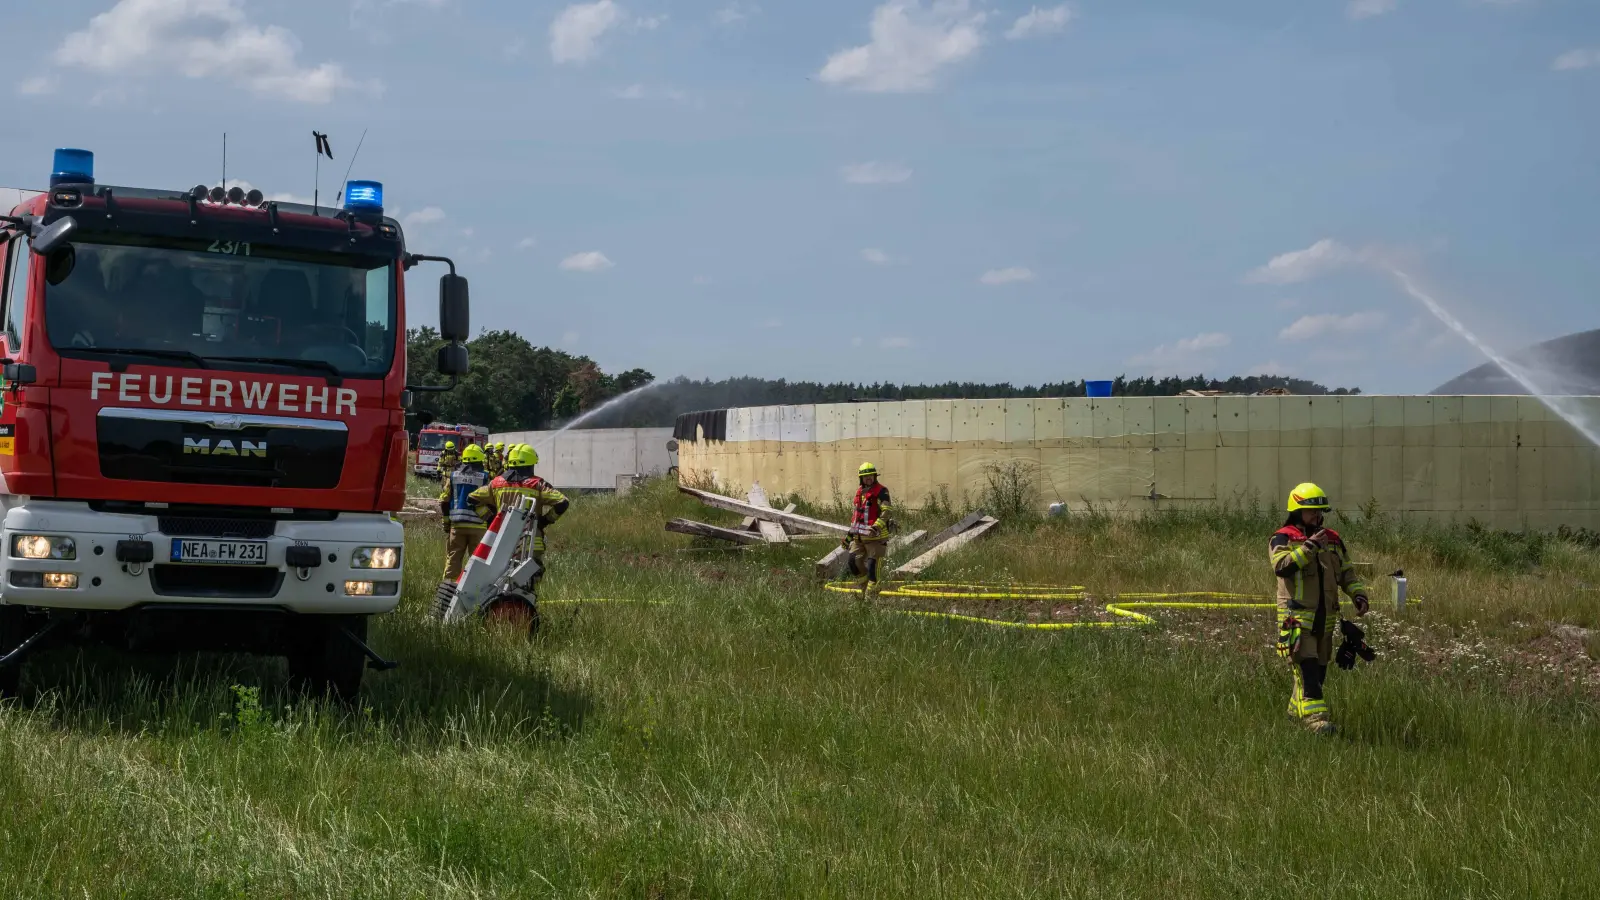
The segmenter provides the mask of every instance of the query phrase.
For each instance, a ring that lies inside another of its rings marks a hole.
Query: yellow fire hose
[[[890,611],[901,614],[1003,627],[1037,630],[1058,630],[1083,627],[1135,627],[1153,624],[1157,620],[1135,609],[1247,609],[1276,610],[1276,603],[1260,595],[1201,591],[1168,593],[1136,592],[1118,594],[1116,600],[1105,604],[1104,609],[1118,618],[1107,621],[1047,622],[1021,622],[925,610],[894,609]],[[975,584],[940,582],[888,582],[878,594],[884,597],[967,600],[1015,600],[1032,601],[1089,599],[1085,587],[1074,586]],[[835,581],[825,585],[826,590],[838,593],[859,594],[861,582]]]

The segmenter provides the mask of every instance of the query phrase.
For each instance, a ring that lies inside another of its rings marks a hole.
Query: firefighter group
[[[1269,539],[1269,558],[1277,586],[1278,656],[1289,662],[1292,688],[1287,712],[1290,718],[1315,734],[1334,734],[1324,687],[1330,661],[1351,669],[1357,655],[1370,660],[1373,656],[1360,629],[1340,616],[1340,594],[1348,595],[1358,616],[1365,616],[1370,604],[1368,589],[1357,576],[1346,545],[1338,533],[1322,524],[1331,503],[1323,490],[1310,482],[1298,485],[1288,494],[1286,522]],[[533,501],[537,521],[531,554],[544,566],[545,530],[570,508],[569,499],[534,472],[539,456],[529,444],[470,444],[458,452],[454,442],[447,442],[441,457],[442,490],[438,500],[448,543],[443,582],[453,584],[495,514],[524,494]],[[891,533],[897,530],[891,496],[873,462],[863,462],[857,470],[858,487],[853,496],[851,524],[841,543],[849,553],[849,570],[861,600],[878,596],[880,574]],[[1336,653],[1333,645],[1336,627],[1345,637]]]

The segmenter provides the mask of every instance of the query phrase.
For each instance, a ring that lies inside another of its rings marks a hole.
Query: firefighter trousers
[[[850,571],[861,588],[863,596],[876,592],[880,566],[887,557],[887,540],[863,540],[857,537],[852,543],[850,550]]]
[[[1325,627],[1322,634],[1314,635],[1308,630],[1303,633],[1297,646],[1290,656],[1293,683],[1288,713],[1295,718],[1302,719],[1313,716],[1326,717],[1329,709],[1323,690],[1328,667],[1333,655],[1332,629]]]
[[[480,542],[486,530],[485,526],[452,523],[446,545],[446,561],[443,581],[454,582],[459,577],[467,559]]]

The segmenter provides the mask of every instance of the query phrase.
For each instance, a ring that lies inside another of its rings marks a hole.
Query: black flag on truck
[[[324,133],[313,131],[316,147],[316,151],[319,155],[324,155],[332,161],[333,157],[327,135]]]

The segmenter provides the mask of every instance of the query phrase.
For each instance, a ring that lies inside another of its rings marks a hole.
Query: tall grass
[[[1592,897],[1586,848],[1600,844],[1600,751],[1593,703],[1568,695],[1506,692],[1493,676],[1443,674],[1387,656],[1330,680],[1341,737],[1318,740],[1282,720],[1288,677],[1265,646],[1265,619],[1217,619],[1248,641],[1174,642],[1213,619],[1165,619],[1157,630],[1042,633],[988,630],[892,615],[816,589],[805,573],[819,543],[714,553],[661,530],[674,514],[727,522],[656,482],[619,499],[583,497],[552,531],[546,599],[654,599],[671,605],[548,606],[545,629],[534,642],[476,627],[442,629],[423,619],[443,557],[435,524],[409,526],[404,605],[373,626],[373,641],[403,667],[370,677],[362,705],[346,711],[284,692],[281,663],[225,657],[135,659],[58,649],[27,674],[24,702],[0,709],[0,897],[241,897]],[[1086,583],[1099,592],[1162,587],[1263,590],[1267,517],[1239,511],[1236,518],[1170,515],[1142,523],[1084,517],[1016,525],[948,560],[932,575]],[[1386,547],[1350,528],[1358,558],[1411,571],[1428,601],[1408,615],[1468,626],[1478,602],[1532,616],[1585,616],[1545,582],[1595,575],[1582,553],[1546,552],[1536,573],[1474,556],[1457,565],[1429,558],[1407,533]]]

